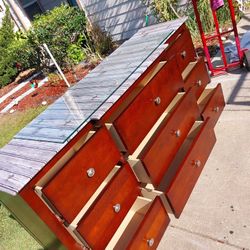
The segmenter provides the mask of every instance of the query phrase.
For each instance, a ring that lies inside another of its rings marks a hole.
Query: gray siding
[[[84,7],[91,22],[96,23],[104,30],[108,32],[112,35],[113,39],[117,41],[124,40],[129,38],[133,35],[141,28],[146,26],[146,20],[145,18],[146,12],[149,16],[149,25],[154,24],[157,22],[156,18],[152,14],[148,8],[139,0],[80,0],[84,6]]]

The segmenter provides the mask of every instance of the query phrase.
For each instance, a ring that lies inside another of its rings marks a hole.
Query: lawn
[[[0,205],[0,250],[38,250],[42,249],[40,245],[22,228],[2,205]],[[16,112],[12,114],[5,114],[0,116],[0,147],[2,147],[11,140],[16,133],[43,111],[47,107],[39,107],[20,112]]]

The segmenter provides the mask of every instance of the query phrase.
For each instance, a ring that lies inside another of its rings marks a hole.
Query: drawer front
[[[100,195],[96,202],[91,206],[87,213],[78,224],[77,231],[81,236],[87,243],[91,249],[104,249],[107,245],[136,199],[139,194],[140,196],[140,189],[137,181],[129,166],[125,165],[119,170],[115,176],[104,190]]]
[[[170,221],[170,220],[166,211],[159,197],[157,197],[154,201],[148,212],[146,214],[144,219],[140,225],[138,229],[130,243],[127,249],[136,250],[156,249],[168,225]]]
[[[144,152],[141,159],[151,178],[152,182],[157,187],[160,183],[171,162],[175,156],[179,148],[185,139],[195,121],[199,116],[199,109],[197,105],[195,97],[190,89],[183,97],[175,109],[166,120],[162,123],[160,131],[156,134],[154,138],[150,144]]]
[[[168,60],[173,57],[176,56],[178,66],[181,72],[186,68],[189,63],[196,60],[196,55],[191,36],[189,31],[185,30],[182,34],[180,34],[178,38],[169,46],[166,51],[164,57],[165,60]]]
[[[56,175],[54,178],[49,181],[42,191],[45,196],[68,223],[70,223],[80,211],[99,186],[107,176],[120,159],[120,154],[106,128],[104,127],[95,133],[86,143],[65,165]]]
[[[174,59],[166,64],[154,77],[151,81],[133,101],[127,109],[114,121],[114,125],[121,138],[130,154],[134,151],[154,124],[183,85],[183,81],[176,67],[176,63]]]
[[[216,88],[214,90],[210,98],[204,108],[202,112],[202,116],[205,120],[208,116],[212,120],[213,126],[215,126],[225,106],[225,102],[222,90],[221,84],[218,84]]]
[[[213,147],[216,141],[215,135],[212,126],[211,122],[208,118],[204,123],[201,129],[198,134],[195,138],[188,152],[183,161],[180,165],[177,173],[166,193],[167,198],[174,213],[177,218],[179,217],[184,208],[185,204],[186,204],[206,162]]]
[[[185,80],[184,83],[184,89],[187,90],[192,87],[196,97],[198,99],[208,83],[210,82],[210,78],[208,72],[203,58],[200,58],[197,62],[197,63]]]

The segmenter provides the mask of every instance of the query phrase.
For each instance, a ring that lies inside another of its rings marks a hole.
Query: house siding
[[[91,22],[96,23],[104,30],[111,34],[114,40],[119,41],[128,39],[134,34],[142,27],[146,26],[146,20],[145,15],[148,14],[149,18],[149,25],[157,23],[157,20],[145,5],[139,0],[80,0],[84,7]]]

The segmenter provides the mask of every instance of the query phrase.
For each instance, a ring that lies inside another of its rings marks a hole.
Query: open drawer
[[[215,126],[225,106],[225,102],[222,89],[221,84],[218,84],[216,88],[212,89],[205,89],[198,101],[198,104],[200,108],[201,114],[204,120],[208,117],[210,117],[210,119],[213,124],[213,126]]]
[[[137,197],[141,194],[141,190],[137,181],[132,171],[128,165],[125,165],[119,169],[111,180],[92,204],[87,211],[79,221],[74,229],[72,224],[70,227],[74,232],[75,234],[85,246],[91,249],[104,249],[107,245],[120,225],[123,220],[134,203]]]
[[[186,91],[190,88],[193,87],[193,90],[196,97],[198,101],[198,99],[208,83],[210,82],[210,76],[209,76],[207,68],[203,58],[199,58],[199,60],[198,61],[189,63],[189,64],[183,72],[182,75],[184,82],[184,88]]]
[[[119,250],[132,249],[130,250],[139,249],[156,249],[170,221],[169,217],[163,204],[160,198],[156,197],[153,201],[150,199],[142,197],[138,197],[137,199],[112,239],[106,249],[115,249]]]
[[[36,187],[36,190],[45,202],[60,218],[68,224],[70,224],[76,216],[104,181],[111,174],[113,169],[121,159],[121,156],[107,129],[104,127],[93,134],[92,137],[63,165],[59,171],[54,174],[51,178],[49,178],[45,184]]]
[[[180,149],[175,158],[164,178],[159,188],[159,190],[164,192],[175,216],[178,218],[183,210],[194,187],[208,158],[213,147],[216,141],[216,138],[214,133],[212,120],[208,119],[204,122],[196,122],[191,131],[188,137]]]
[[[113,123],[115,128],[126,148],[129,153],[132,154],[160,116],[178,92],[183,86],[183,81],[176,66],[176,61],[173,59],[165,63],[162,67],[157,73],[131,103],[114,121],[109,121]]]
[[[162,60],[168,60],[174,57],[176,57],[178,67],[181,72],[186,68],[189,63],[196,60],[196,54],[192,40],[190,33],[188,29],[186,29],[180,34],[179,34],[177,38],[173,42],[169,44],[169,47],[165,50],[163,55],[162,56]]]
[[[160,118],[144,140],[134,153],[133,155],[129,156],[129,163],[133,166],[139,163],[135,161],[141,161],[142,164],[149,176],[149,180],[139,179],[143,182],[150,182],[156,187],[159,185],[164,175],[179,149],[188,134],[194,123],[200,115],[198,105],[197,107],[196,99],[193,94],[191,89],[186,93],[179,93]],[[142,173],[142,170],[136,172]],[[136,168],[134,168],[135,172]]]

